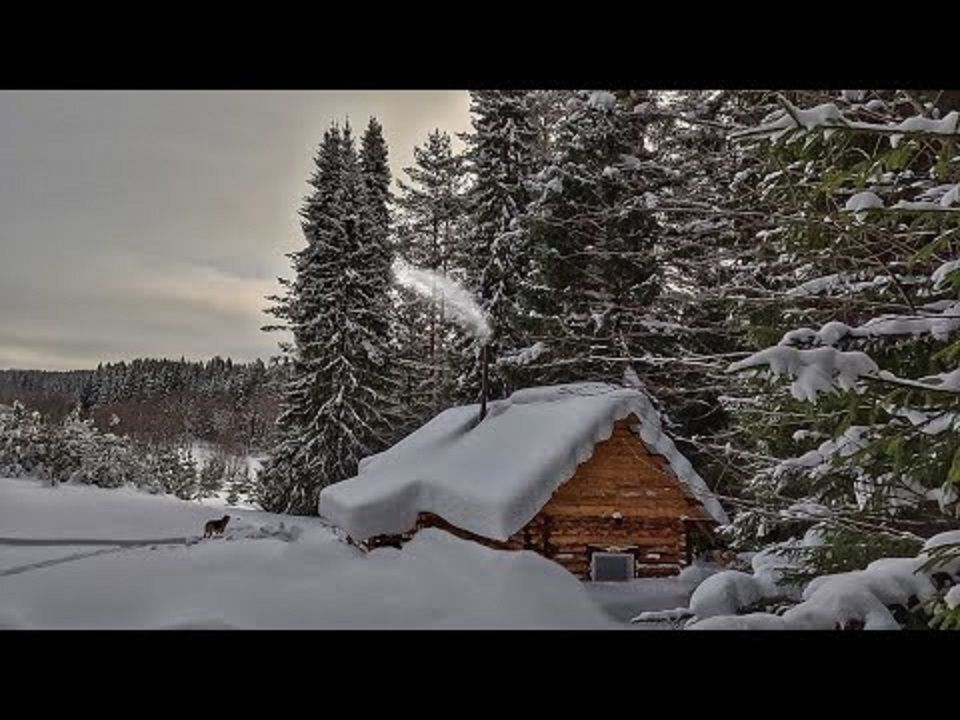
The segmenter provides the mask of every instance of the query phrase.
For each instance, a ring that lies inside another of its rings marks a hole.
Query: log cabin
[[[357,476],[322,490],[319,513],[340,527],[364,549],[403,544],[422,528],[434,527],[496,549],[534,551],[560,564],[582,580],[607,581],[676,574],[691,561],[696,551],[713,543],[713,528],[728,521],[722,507],[692,466],[663,431],[660,416],[642,391],[595,382],[520,390],[507,399],[493,402],[481,421],[479,405],[450,408],[388,450],[363,460]]]

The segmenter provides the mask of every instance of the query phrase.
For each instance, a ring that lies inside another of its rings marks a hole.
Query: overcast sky
[[[456,91],[310,92],[46,92],[0,92],[0,368],[71,369],[140,356],[203,359],[218,355],[244,360],[274,355],[278,337],[258,331],[270,318],[262,313],[266,295],[277,291],[276,276],[289,274],[286,253],[303,245],[296,212],[306,192],[314,152],[329,122],[349,118],[358,135],[372,114],[384,125],[394,178],[412,161],[412,150],[436,126],[452,133],[469,128],[468,94]]]

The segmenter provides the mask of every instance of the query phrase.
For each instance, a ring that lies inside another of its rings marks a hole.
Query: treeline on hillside
[[[116,431],[147,443],[182,444],[191,440],[202,440],[236,452],[262,449],[268,445],[277,412],[277,399],[273,384],[282,371],[281,366],[268,366],[259,360],[249,363],[235,363],[231,360],[216,357],[206,362],[177,361],[162,359],[138,359],[128,362],[102,364],[95,370],[68,371],[0,370],[0,403],[10,405],[17,400],[55,424],[61,422],[78,406],[81,417],[92,419],[98,429]]]
[[[47,481],[54,485],[70,482],[112,488],[129,485],[154,493],[168,493],[187,500],[197,500],[213,496],[225,490],[227,501],[233,503],[251,496],[254,481],[247,458],[219,450],[199,462],[190,448],[166,443],[137,441],[128,436],[98,429],[91,419],[81,419],[79,406],[58,421],[27,409],[17,400],[12,406],[0,405],[0,477],[30,477]],[[114,430],[120,422],[115,416],[110,424]]]

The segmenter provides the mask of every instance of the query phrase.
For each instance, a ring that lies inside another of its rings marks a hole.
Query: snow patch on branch
[[[809,469],[811,477],[818,477],[829,469],[835,456],[848,457],[862,450],[867,445],[864,436],[870,428],[866,426],[851,426],[836,440],[828,440],[822,443],[817,449],[811,450],[797,457],[784,460],[773,469],[773,477],[778,477],[784,473],[797,468]]]
[[[862,338],[909,335],[914,336],[929,334],[935,339],[942,340],[947,339],[960,328],[960,301],[949,301],[940,305],[932,305],[922,308],[927,314],[907,315],[887,314],[874,318],[859,326],[853,327],[838,321],[828,322],[818,330],[804,327],[789,331],[784,334],[778,346],[791,346],[801,344],[813,344],[823,346],[833,346],[847,337]]]
[[[873,123],[848,120],[834,103],[825,103],[809,109],[800,109],[782,98],[785,109],[779,110],[766,117],[758,126],[731,134],[732,139],[765,138],[776,141],[798,130],[809,132],[822,129],[828,134],[842,128],[851,130],[889,134],[891,146],[896,149],[906,133],[949,136],[960,133],[960,113],[952,111],[941,119],[928,118],[920,115],[908,118],[899,123]]]
[[[832,392],[836,388],[843,390],[854,390],[861,377],[875,375],[879,370],[877,364],[865,353],[857,351],[844,352],[830,346],[804,350],[784,345],[778,345],[758,352],[743,360],[730,364],[728,373],[767,367],[775,375],[786,375],[792,377],[791,392],[796,399],[814,401],[820,392]]]
[[[871,280],[855,281],[855,277],[845,273],[834,273],[809,280],[785,292],[785,297],[805,297],[825,294],[832,296],[841,294],[833,291],[842,291],[849,294],[886,287],[893,283],[894,279],[888,275],[876,275]],[[925,281],[926,277],[921,278],[908,278],[912,281]],[[905,278],[900,278],[900,282],[904,282]]]
[[[949,207],[952,205],[960,203],[960,183],[953,185],[952,189],[948,190],[940,199],[939,202],[942,207]]]
[[[842,99],[850,103],[862,103],[866,98],[867,94],[867,90],[842,90],[841,95]]]
[[[960,392],[960,368],[949,372],[926,376],[920,379],[920,383],[943,390]]]
[[[960,544],[960,530],[952,530],[940,533],[928,539],[923,546],[923,551],[928,552],[941,547],[956,544]]]
[[[960,585],[956,585],[950,589],[944,598],[946,604],[951,610],[960,607]]]
[[[591,93],[587,103],[589,107],[608,109],[612,109],[616,104],[616,97],[611,93],[607,91],[596,91]]]
[[[905,119],[898,126],[878,126],[886,128],[894,127],[905,132],[917,132],[941,135],[950,135],[959,133],[958,124],[960,116],[957,111],[952,111],[943,118],[938,120],[920,116],[916,116]],[[890,137],[891,146],[895,149],[903,138],[903,134],[895,134]],[[870,125],[865,123],[862,125]]]
[[[787,101],[783,101],[788,109],[779,111],[758,127],[731,134],[734,139],[750,136],[768,137],[775,141],[796,130],[801,129],[808,131],[823,127],[845,127],[849,124],[837,106],[833,103],[825,103],[806,110],[797,107]]]
[[[960,260],[954,260],[941,264],[932,274],[930,278],[934,285],[935,290],[941,289],[948,281],[951,274],[960,268]]]
[[[900,335],[911,335],[915,336],[929,334],[939,340],[946,339],[960,327],[960,303],[953,303],[938,314],[933,314],[929,316],[916,316],[886,315],[872,319],[863,325],[853,329],[850,334],[856,337],[870,337]]]
[[[902,210],[916,212],[942,212],[947,211],[956,212],[957,210],[939,202],[923,201],[916,201],[900,200],[890,208],[896,210]]]
[[[866,217],[869,210],[884,208],[883,200],[877,195],[871,191],[864,191],[855,194],[848,199],[845,205],[845,210],[849,212],[853,212],[857,221],[862,222]]]
[[[497,365],[526,366],[535,361],[547,350],[547,346],[542,342],[538,342],[533,345],[501,358],[497,360]]]
[[[954,429],[958,418],[957,413],[943,411],[941,410],[927,411],[910,408],[891,406],[886,409],[890,414],[908,420],[912,426],[919,428],[921,432],[927,435],[938,435],[945,431]]]

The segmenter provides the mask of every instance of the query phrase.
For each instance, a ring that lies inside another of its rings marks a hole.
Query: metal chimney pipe
[[[481,408],[478,423],[483,421],[487,412],[488,380],[488,369],[489,359],[488,344],[483,344],[481,351]]]

